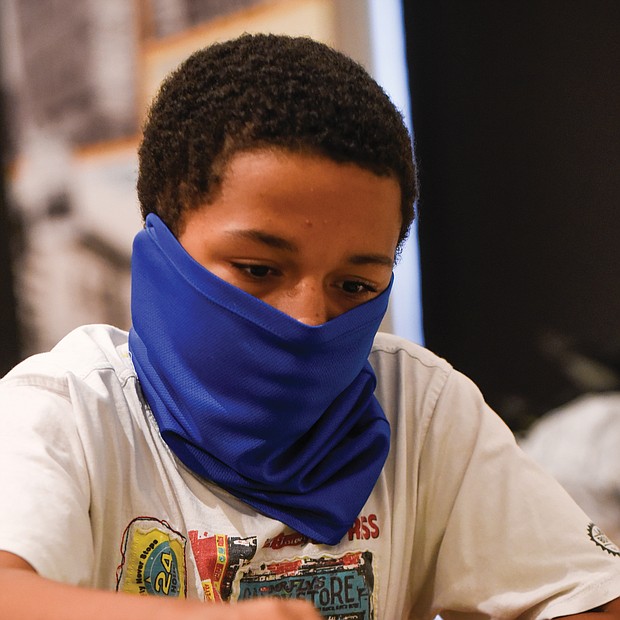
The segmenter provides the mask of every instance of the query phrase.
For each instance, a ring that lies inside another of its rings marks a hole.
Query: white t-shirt
[[[128,352],[126,333],[107,326],[87,326],[70,333],[52,352],[29,358],[0,382],[0,547],[24,558],[43,576],[69,583],[147,594],[151,593],[211,600],[234,600],[267,595],[309,598],[327,618],[356,620],[445,617],[545,618],[587,610],[620,596],[620,554],[558,485],[522,454],[504,423],[487,407],[474,384],[427,350],[392,336],[378,334],[370,359],[378,378],[377,396],[392,426],[392,447],[382,474],[354,526],[337,546],[318,545],[276,521],[261,515],[226,492],[187,471],[162,441],[152,414],[143,399]]]

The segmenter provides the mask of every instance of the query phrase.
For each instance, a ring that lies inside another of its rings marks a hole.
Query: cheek
[[[207,262],[205,263],[201,263],[206,269],[216,276],[223,280],[232,284],[236,285],[236,281],[237,273],[230,268],[228,268],[224,265],[217,263],[212,262],[212,263]]]

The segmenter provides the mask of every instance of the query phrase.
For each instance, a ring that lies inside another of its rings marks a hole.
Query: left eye
[[[247,272],[251,275],[259,278],[266,277],[272,271],[269,267],[262,265],[250,265],[246,267]]]
[[[258,278],[258,279],[266,277],[274,272],[273,268],[266,265],[254,264],[249,264],[233,263],[233,266],[237,269],[245,273],[254,278]]]
[[[342,288],[346,293],[353,294],[372,293],[376,292],[376,288],[366,283],[358,281],[344,281],[342,284]]]

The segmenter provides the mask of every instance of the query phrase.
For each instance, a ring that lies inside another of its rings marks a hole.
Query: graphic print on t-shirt
[[[598,526],[591,522],[588,526],[588,534],[591,540],[599,547],[611,555],[620,556],[620,548],[606,536],[606,535]]]
[[[374,578],[372,553],[368,551],[347,553],[338,557],[323,556],[318,558],[300,557],[287,560],[282,560],[244,567],[239,573],[233,589],[233,596],[240,600],[268,596],[303,599],[311,601],[324,618],[331,620],[374,620]]]
[[[117,570],[117,591],[146,595],[151,594],[186,598],[185,537],[173,529],[167,522],[149,517],[140,517],[131,521],[124,532],[121,549],[122,556],[121,563]]]
[[[195,530],[189,530],[188,535],[205,596],[206,601],[226,601],[230,598],[233,581],[241,565],[254,557],[257,549],[257,542],[256,537],[243,538],[219,534],[209,535],[206,531],[201,535]]]

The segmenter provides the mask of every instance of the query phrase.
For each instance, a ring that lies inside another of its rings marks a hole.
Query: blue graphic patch
[[[355,552],[338,557],[300,558],[263,564],[258,567],[251,567],[244,571],[238,582],[238,601],[265,596],[301,599],[306,599],[313,603],[322,616],[331,620],[374,620],[374,577],[372,563],[372,554],[368,552]]]

